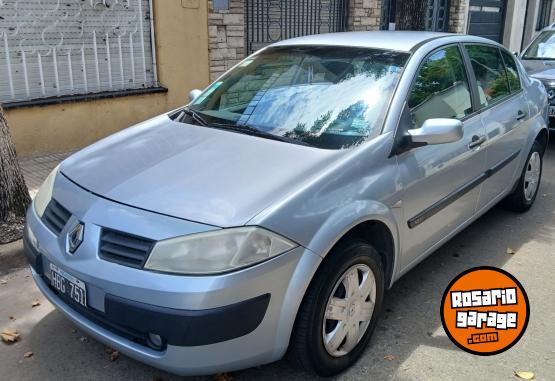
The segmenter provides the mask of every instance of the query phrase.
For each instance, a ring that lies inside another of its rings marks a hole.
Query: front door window
[[[472,105],[468,82],[461,54],[457,46],[450,46],[434,52],[424,63],[420,70],[409,97],[408,104],[412,118],[414,128],[420,128],[425,120],[433,118],[447,118],[462,119],[472,112]]]

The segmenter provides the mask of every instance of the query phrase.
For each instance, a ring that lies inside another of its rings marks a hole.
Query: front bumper
[[[321,260],[319,256],[301,247],[251,268],[217,276],[181,276],[157,273],[123,266],[99,259],[97,245],[100,226],[117,228],[113,216],[120,215],[135,221],[138,230],[143,230],[142,223],[151,225],[151,238],[156,239],[167,230],[170,222],[179,226],[171,229],[199,229],[192,222],[178,220],[131,208],[96,197],[63,179],[57,179],[54,194],[67,196],[61,200],[73,214],[67,225],[71,226],[73,218],[85,223],[85,239],[73,256],[66,251],[64,237],[68,227],[57,237],[43,224],[31,206],[28,212],[24,243],[36,284],[53,304],[83,330],[98,340],[141,362],[181,375],[197,375],[236,370],[275,361],[282,357],[287,348],[296,313],[308,284]],[[84,282],[87,289],[87,308],[80,307],[50,287],[49,263],[53,263]],[[151,349],[145,339],[148,332],[164,337],[164,347],[160,350]],[[123,227],[129,226],[128,221],[120,221]]]

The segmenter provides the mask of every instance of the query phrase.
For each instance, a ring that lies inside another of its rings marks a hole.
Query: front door
[[[401,185],[404,190],[403,204],[404,219],[401,229],[403,236],[403,250],[402,264],[403,270],[407,270],[462,224],[474,215],[481,185],[480,176],[486,169],[487,164],[485,152],[481,146],[472,144],[476,136],[484,136],[485,132],[480,116],[473,113],[469,82],[459,46],[453,45],[435,50],[424,62],[413,85],[399,129],[411,129],[420,128],[425,120],[435,118],[453,118],[462,120],[464,125],[464,137],[457,142],[419,147],[398,155]]]
[[[521,142],[525,140],[526,129],[522,127],[529,121],[529,112],[520,83],[520,78],[516,64],[512,55],[505,51],[495,46],[479,44],[466,44],[465,48],[468,54],[476,80],[482,119],[486,131],[487,143],[488,178],[483,186],[479,202],[479,209],[487,207],[491,203],[499,200],[513,184],[511,182],[517,169],[518,157],[521,153]]]

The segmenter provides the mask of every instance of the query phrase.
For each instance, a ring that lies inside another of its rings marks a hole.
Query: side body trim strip
[[[520,150],[519,150],[489,169],[482,173],[478,176],[450,193],[446,196],[422,211],[407,221],[408,227],[411,229],[419,225],[436,214],[467,193],[503,168],[516,158],[520,154]]]

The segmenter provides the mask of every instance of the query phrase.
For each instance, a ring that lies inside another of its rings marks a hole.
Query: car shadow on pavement
[[[382,315],[370,344],[361,359],[350,369],[335,378],[354,380],[415,379],[414,374],[403,376],[404,372],[416,367],[414,361],[409,358],[423,345],[444,352],[449,350],[457,356],[471,356],[462,353],[446,336],[441,325],[439,310],[443,293],[448,284],[456,275],[469,268],[484,265],[502,267],[509,261],[516,261],[513,267],[525,269],[519,259],[519,251],[531,242],[552,242],[555,235],[555,147],[553,140],[547,152],[542,182],[536,203],[530,211],[524,214],[517,214],[505,210],[498,206],[494,208],[451,240],[399,280],[386,294]],[[170,375],[122,356],[111,363],[104,346],[84,336],[58,312],[54,311],[37,323],[29,339],[32,347],[50,348],[43,365],[52,376],[63,374],[65,378],[118,379],[152,380],[158,378],[165,380],[180,380],[184,378]],[[232,373],[235,380],[305,380],[318,378],[291,368],[285,360],[275,363]],[[210,380],[214,377],[193,377],[186,380]],[[507,254],[507,248],[511,248],[516,254]],[[513,270],[514,275],[518,278],[519,274]]]

